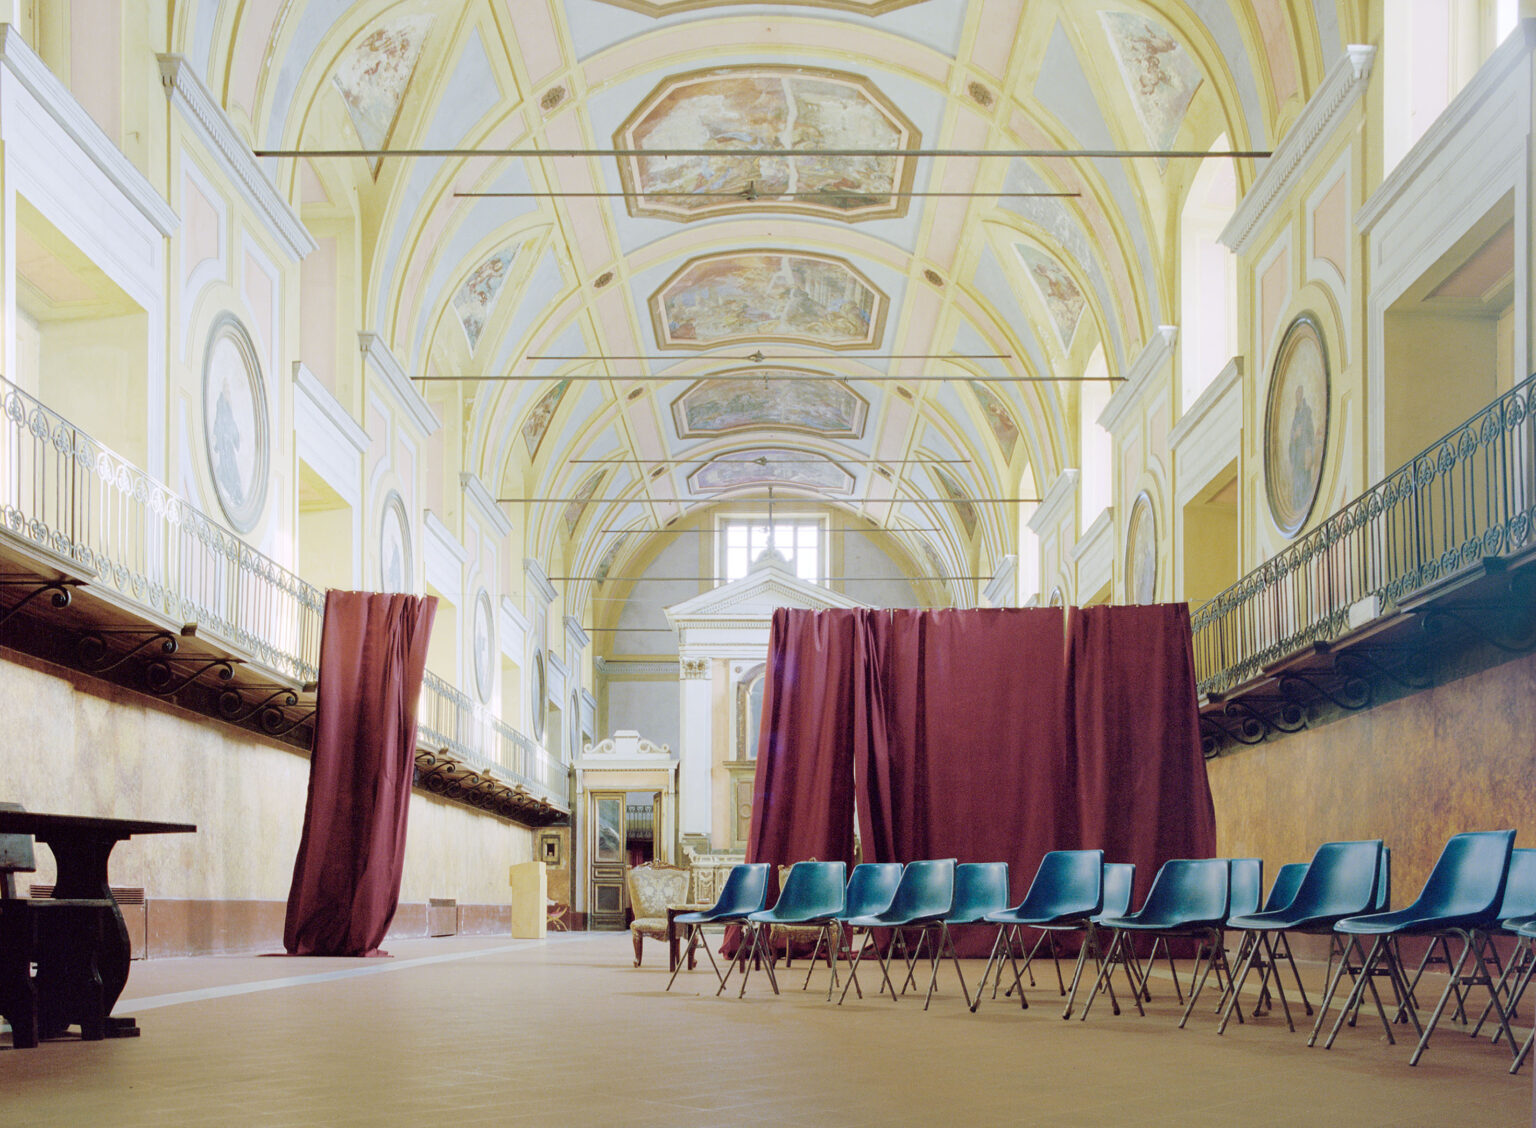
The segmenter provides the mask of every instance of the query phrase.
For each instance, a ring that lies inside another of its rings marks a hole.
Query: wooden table
[[[667,936],[669,952],[669,972],[677,969],[680,957],[680,938],[677,931],[676,916],[686,913],[702,911],[713,906],[707,904],[701,905],[685,905],[673,905],[667,907]],[[693,971],[697,957],[690,952],[688,969]]]
[[[132,949],[124,920],[108,885],[108,860],[116,844],[135,835],[196,832],[193,824],[0,810],[0,833],[28,834],[49,847],[56,860],[57,876],[52,896],[56,899],[103,899],[111,903],[110,919],[104,920],[99,943],[88,938],[83,949],[67,937],[50,938],[64,949],[47,953],[49,959],[62,962],[61,974],[66,978],[89,974],[92,955],[101,979],[105,1016],[109,1016],[127,981]],[[47,999],[39,999],[39,1023],[47,1037],[58,1033],[65,1027],[80,1020],[80,1015],[64,1013]],[[134,1037],[139,1033],[133,1018],[107,1017],[107,1037]]]

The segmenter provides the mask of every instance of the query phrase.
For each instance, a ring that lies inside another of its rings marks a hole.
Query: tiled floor
[[[17,1052],[0,1040],[0,1125],[522,1125],[707,1126],[904,1125],[1351,1125],[1524,1125],[1532,1122],[1532,1069],[1510,1078],[1507,1051],[1450,1029],[1437,1036],[1418,1068],[1407,1067],[1408,1046],[1388,1046],[1374,1017],[1342,1032],[1334,1050],[1311,1049],[1276,1016],[1216,1036],[1213,1016],[1198,1012],[1181,1032],[1171,992],[1160,992],[1145,1018],[1096,1008],[1086,1022],[1062,1022],[1053,984],[1031,992],[1028,1012],[999,1000],[970,1015],[952,987],[925,1015],[918,1001],[865,998],[837,1008],[816,991],[775,996],[755,977],[745,999],[715,998],[708,968],[683,975],[667,995],[664,947],[647,942],[647,967],[634,970],[625,934],[577,934],[536,942],[484,938],[395,943],[393,960],[222,958],[138,962],[118,1011],[138,1017],[142,1038],[93,1044],[69,1040]]]

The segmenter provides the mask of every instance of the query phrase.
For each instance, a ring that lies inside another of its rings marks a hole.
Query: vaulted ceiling
[[[176,5],[171,36],[257,150],[351,150],[353,155],[270,158],[275,177],[309,222],[346,221],[360,275],[356,315],[387,344],[450,426],[447,446],[500,497],[559,499],[515,505],[529,555],[568,575],[607,573],[676,518],[742,493],[818,498],[905,535],[911,559],[965,576],[1016,549],[1018,506],[980,499],[1028,497],[1077,461],[1078,382],[1096,349],[1113,377],[1123,374],[1158,325],[1176,321],[1176,216],[1199,161],[1148,157],[1055,157],[1048,151],[1270,148],[1359,25],[1352,0],[1105,0],[837,0],[772,6],[702,0],[247,0]],[[1258,161],[1236,161],[1239,192],[1251,183]]]

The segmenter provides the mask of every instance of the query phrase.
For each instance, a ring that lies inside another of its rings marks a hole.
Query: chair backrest
[[[1471,832],[1454,835],[1449,839],[1419,896],[1410,908],[1417,915],[1436,918],[1454,918],[1466,924],[1486,923],[1491,920],[1502,900],[1515,834],[1514,830]]]
[[[636,919],[650,919],[665,918],[667,907],[685,903],[689,885],[689,870],[655,863],[645,863],[628,870],[627,881],[633,913]]]
[[[1316,851],[1287,910],[1298,919],[1335,919],[1371,911],[1381,892],[1382,843],[1380,839],[1323,843]]]
[[[1262,895],[1262,858],[1235,858],[1229,860],[1229,899],[1228,916],[1247,915],[1259,911]]]
[[[1102,867],[1102,876],[1103,898],[1101,916],[1123,916],[1129,912],[1133,891],[1135,868],[1135,863],[1104,863]]]
[[[1507,879],[1501,903],[1495,916],[1500,920],[1536,915],[1536,849],[1514,849],[1511,853]]]
[[[836,916],[844,908],[846,863],[839,861],[804,861],[793,864],[774,910],[788,917],[803,919],[813,919]]]
[[[855,866],[849,878],[846,891],[845,906],[842,916],[851,917],[876,914],[884,911],[890,907],[900,882],[904,866],[898,862],[883,863],[863,863]]]
[[[742,863],[732,867],[712,911],[718,914],[741,916],[764,909],[767,901],[770,867],[768,863]]]
[[[14,899],[16,895],[13,874],[19,872],[35,872],[35,862],[32,836],[24,834],[0,834],[0,898]],[[24,807],[20,803],[0,802],[0,810],[23,811]]]
[[[1163,919],[1176,924],[1218,923],[1226,920],[1230,885],[1230,864],[1228,859],[1177,859],[1166,861],[1159,870],[1138,915],[1153,919]]]
[[[1038,919],[1094,916],[1102,911],[1104,901],[1103,872],[1103,850],[1056,850],[1044,855],[1029,890],[1019,908],[1020,913]]]
[[[913,861],[907,864],[889,910],[892,915],[909,920],[944,917],[950,912],[954,903],[956,859],[951,859]]]
[[[1391,906],[1391,851],[1389,847],[1382,846],[1376,893],[1371,909],[1372,913],[1388,911]]]
[[[1282,865],[1277,873],[1263,907],[1263,911],[1273,911],[1286,908],[1292,903],[1309,867],[1307,863],[1287,863]]]
[[[1008,883],[1008,866],[1006,862],[961,863],[955,867],[953,905],[947,919],[952,923],[972,923],[980,921],[989,913],[1000,911],[1008,907],[1009,890]]]

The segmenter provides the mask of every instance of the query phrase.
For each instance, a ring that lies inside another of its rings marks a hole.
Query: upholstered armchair
[[[667,929],[667,910],[669,906],[685,904],[689,888],[689,870],[651,862],[631,868],[627,873],[627,882],[634,919],[631,925],[635,967],[641,966],[643,937],[665,940]]]

